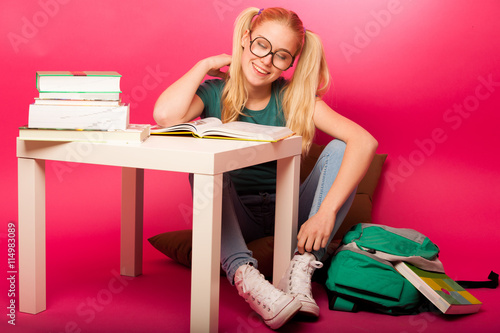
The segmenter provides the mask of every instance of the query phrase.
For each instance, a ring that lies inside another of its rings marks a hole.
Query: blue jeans
[[[224,174],[222,213],[221,250],[221,263],[229,281],[233,283],[235,272],[241,265],[251,263],[258,268],[257,260],[252,257],[252,253],[245,244],[266,236],[274,235],[275,199],[275,194],[263,193],[248,195],[238,195],[228,174]],[[299,198],[299,205],[298,228],[318,211],[321,204],[337,175],[342,161],[346,144],[339,140],[333,140],[326,146],[307,179],[300,185]],[[329,243],[342,223],[351,205],[355,194],[355,190],[345,202],[337,214],[335,225],[328,242]],[[317,258],[321,259],[327,250],[323,248],[312,252]]]

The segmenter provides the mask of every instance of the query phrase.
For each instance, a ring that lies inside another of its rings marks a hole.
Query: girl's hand
[[[306,221],[301,227],[297,236],[298,241],[297,245],[299,253],[310,252],[324,248],[328,245],[327,243],[335,224],[336,214],[332,212],[325,214],[320,211]]]
[[[231,64],[232,57],[222,53],[221,55],[205,58],[199,61],[185,74],[162,92],[155,105],[153,115],[156,122],[162,126],[169,126],[189,121],[198,117],[202,114],[204,106],[203,102],[200,97],[196,95],[196,91],[207,75],[225,78],[226,74],[221,71],[222,68]]]
[[[221,54],[221,55],[214,56],[206,59],[208,63],[209,69],[207,73],[207,75],[224,79],[227,77],[227,73],[221,71],[222,68],[231,64],[232,58],[230,55],[225,54]]]

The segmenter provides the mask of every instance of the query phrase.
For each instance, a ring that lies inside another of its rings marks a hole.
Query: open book
[[[196,137],[203,138],[229,139],[240,140],[275,142],[282,140],[293,135],[293,131],[286,127],[270,126],[239,121],[235,121],[223,124],[220,119],[213,117],[210,117],[168,127],[153,126],[151,129],[151,134],[191,134]]]

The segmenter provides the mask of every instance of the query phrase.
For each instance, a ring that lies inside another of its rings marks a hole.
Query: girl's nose
[[[273,55],[271,53],[266,56],[262,58],[261,59],[262,63],[263,63],[269,66],[272,65],[272,59]]]

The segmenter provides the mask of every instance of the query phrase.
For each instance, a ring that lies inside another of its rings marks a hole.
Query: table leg
[[[299,187],[300,156],[294,156],[278,160],[277,165],[276,207],[275,228],[274,247],[273,270],[273,283],[276,287],[285,272],[288,266],[297,242],[298,205]]]
[[[18,232],[19,270],[19,311],[34,314],[38,313],[46,309],[46,256],[45,233],[45,160],[18,158],[18,211],[19,217]]]
[[[191,315],[190,328],[191,332],[218,332],[220,273],[220,251],[221,229],[222,181],[222,174],[212,176],[196,174],[194,175],[193,210],[192,268],[191,295]]]
[[[137,276],[142,274],[143,246],[143,221],[144,175],[144,169],[128,168],[122,167],[122,192],[121,215],[121,239],[120,262],[120,271],[121,275],[130,276]]]

